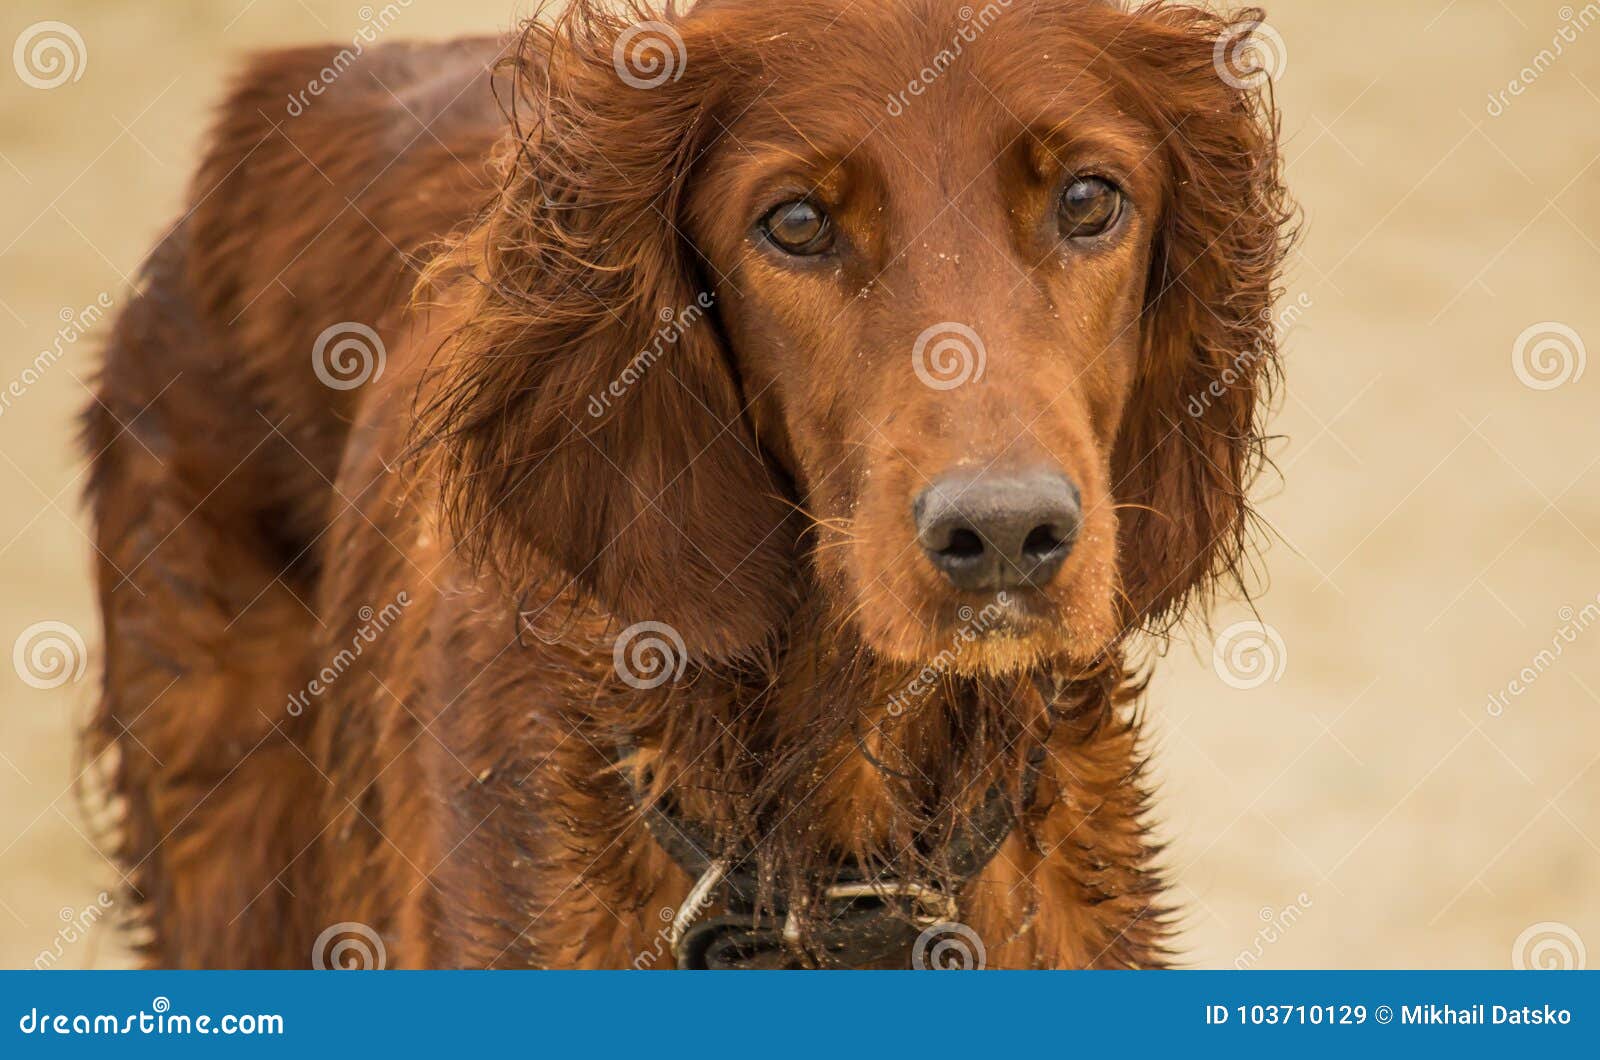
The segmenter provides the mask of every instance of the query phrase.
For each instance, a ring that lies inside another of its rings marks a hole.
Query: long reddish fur
[[[103,698],[88,743],[121,806],[118,841],[152,966],[306,967],[319,933],[341,921],[370,925],[399,967],[624,967],[664,964],[661,910],[677,908],[692,882],[646,835],[614,758],[623,746],[694,815],[764,854],[776,885],[792,887],[846,855],[903,869],[908,836],[949,827],[991,781],[1014,783],[1029,742],[1049,733],[1051,764],[1022,825],[962,901],[997,967],[1151,967],[1166,963],[1170,914],[1154,859],[1135,700],[1142,685],[1123,638],[1061,679],[1054,724],[1034,682],[984,674],[948,678],[925,710],[891,727],[880,709],[917,669],[863,652],[806,556],[818,544],[768,453],[791,446],[740,420],[739,391],[713,353],[687,348],[677,387],[644,389],[619,414],[591,424],[580,403],[617,376],[659,323],[654,313],[694,297],[668,223],[684,198],[683,112],[652,115],[606,80],[615,33],[634,18],[583,0],[512,39],[379,47],[304,115],[288,120],[283,105],[330,61],[325,48],[274,53],[252,62],[223,108],[184,217],[151,257],[139,296],[121,317],[86,425],[106,648]],[[1261,460],[1260,402],[1275,367],[1269,311],[1288,220],[1270,101],[1223,85],[1208,58],[1229,20],[1164,3],[1129,14],[1086,0],[1056,0],[1108,41],[1102,61],[1162,149],[1170,183],[1145,314],[1147,370],[1132,382],[1112,464],[1121,628],[1161,632],[1237,574],[1248,553],[1248,482]],[[619,681],[612,648],[623,625],[663,617],[683,635],[693,660],[683,680],[645,692]],[[388,339],[384,377],[352,392],[328,389],[309,368],[318,335],[338,321],[364,321]],[[716,1],[696,55],[777,33],[822,0],[773,5]],[[354,643],[363,647],[298,713],[285,707]],[[656,498],[647,505],[607,467],[619,458]],[[895,753],[927,779],[926,789],[900,790]],[[910,14],[886,4],[874,16],[890,36]],[[703,557],[663,554],[683,530]],[[381,634],[364,641],[361,630],[398,599]],[[861,73],[839,60],[826,75],[845,82]],[[1194,417],[1185,398],[1220,394]]]

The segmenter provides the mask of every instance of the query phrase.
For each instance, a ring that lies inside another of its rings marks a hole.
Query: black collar
[[[850,866],[819,889],[823,909],[812,911],[812,920],[820,924],[802,944],[794,905],[786,894],[760,899],[754,850],[723,852],[711,830],[677,812],[669,793],[658,799],[647,798],[636,772],[624,767],[635,804],[656,843],[696,882],[667,931],[679,969],[713,970],[809,968],[911,968],[919,938],[956,919],[958,893],[987,867],[1018,825],[1007,785],[996,784],[943,848],[940,863],[947,867],[944,886],[866,874]],[[1043,742],[1030,753],[1024,770],[1021,805],[1032,807],[1046,751]],[[712,917],[702,916],[709,907],[720,903],[725,913]],[[622,757],[631,757],[632,745],[623,746]]]

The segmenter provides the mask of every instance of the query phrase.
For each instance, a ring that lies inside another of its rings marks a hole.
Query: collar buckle
[[[910,899],[913,907],[912,917],[918,925],[925,927],[942,922],[956,919],[956,902],[954,897],[930,886],[914,882],[889,880],[885,881],[844,883],[831,885],[823,892],[822,899],[825,904],[847,904],[859,899]],[[795,910],[790,910],[786,917],[783,932],[784,942],[797,949],[801,940],[800,923]]]

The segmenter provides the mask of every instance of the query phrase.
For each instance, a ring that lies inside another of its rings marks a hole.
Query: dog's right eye
[[[826,212],[810,200],[800,199],[781,204],[769,212],[760,223],[760,229],[768,240],[788,254],[799,256],[811,256],[825,253],[832,248],[834,241],[833,226]]]
[[[1082,177],[1072,181],[1062,193],[1059,209],[1062,234],[1071,239],[1086,239],[1102,235],[1111,230],[1120,218],[1124,207],[1124,196],[1120,189],[1109,181],[1098,177]]]

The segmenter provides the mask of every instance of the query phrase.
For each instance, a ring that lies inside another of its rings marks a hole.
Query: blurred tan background
[[[1600,371],[1582,342],[1600,343],[1600,7],[1521,0],[1277,0],[1268,4],[1292,182],[1310,226],[1289,278],[1288,377],[1276,426],[1281,477],[1262,484],[1263,512],[1277,532],[1257,613],[1228,608],[1208,634],[1177,643],[1160,666],[1150,700],[1164,820],[1189,963],[1203,967],[1507,967],[1517,961],[1579,963],[1600,940]],[[76,30],[66,84],[33,88],[16,63],[0,66],[0,966],[115,967],[127,962],[98,898],[116,879],[76,806],[72,734],[90,705],[99,654],[74,426],[106,327],[99,306],[121,304],[142,257],[178,211],[209,111],[237,57],[251,49],[316,40],[352,41],[374,12],[359,0],[8,0],[0,17],[0,46],[48,20]],[[389,39],[497,31],[513,24],[512,0],[398,0]]]

